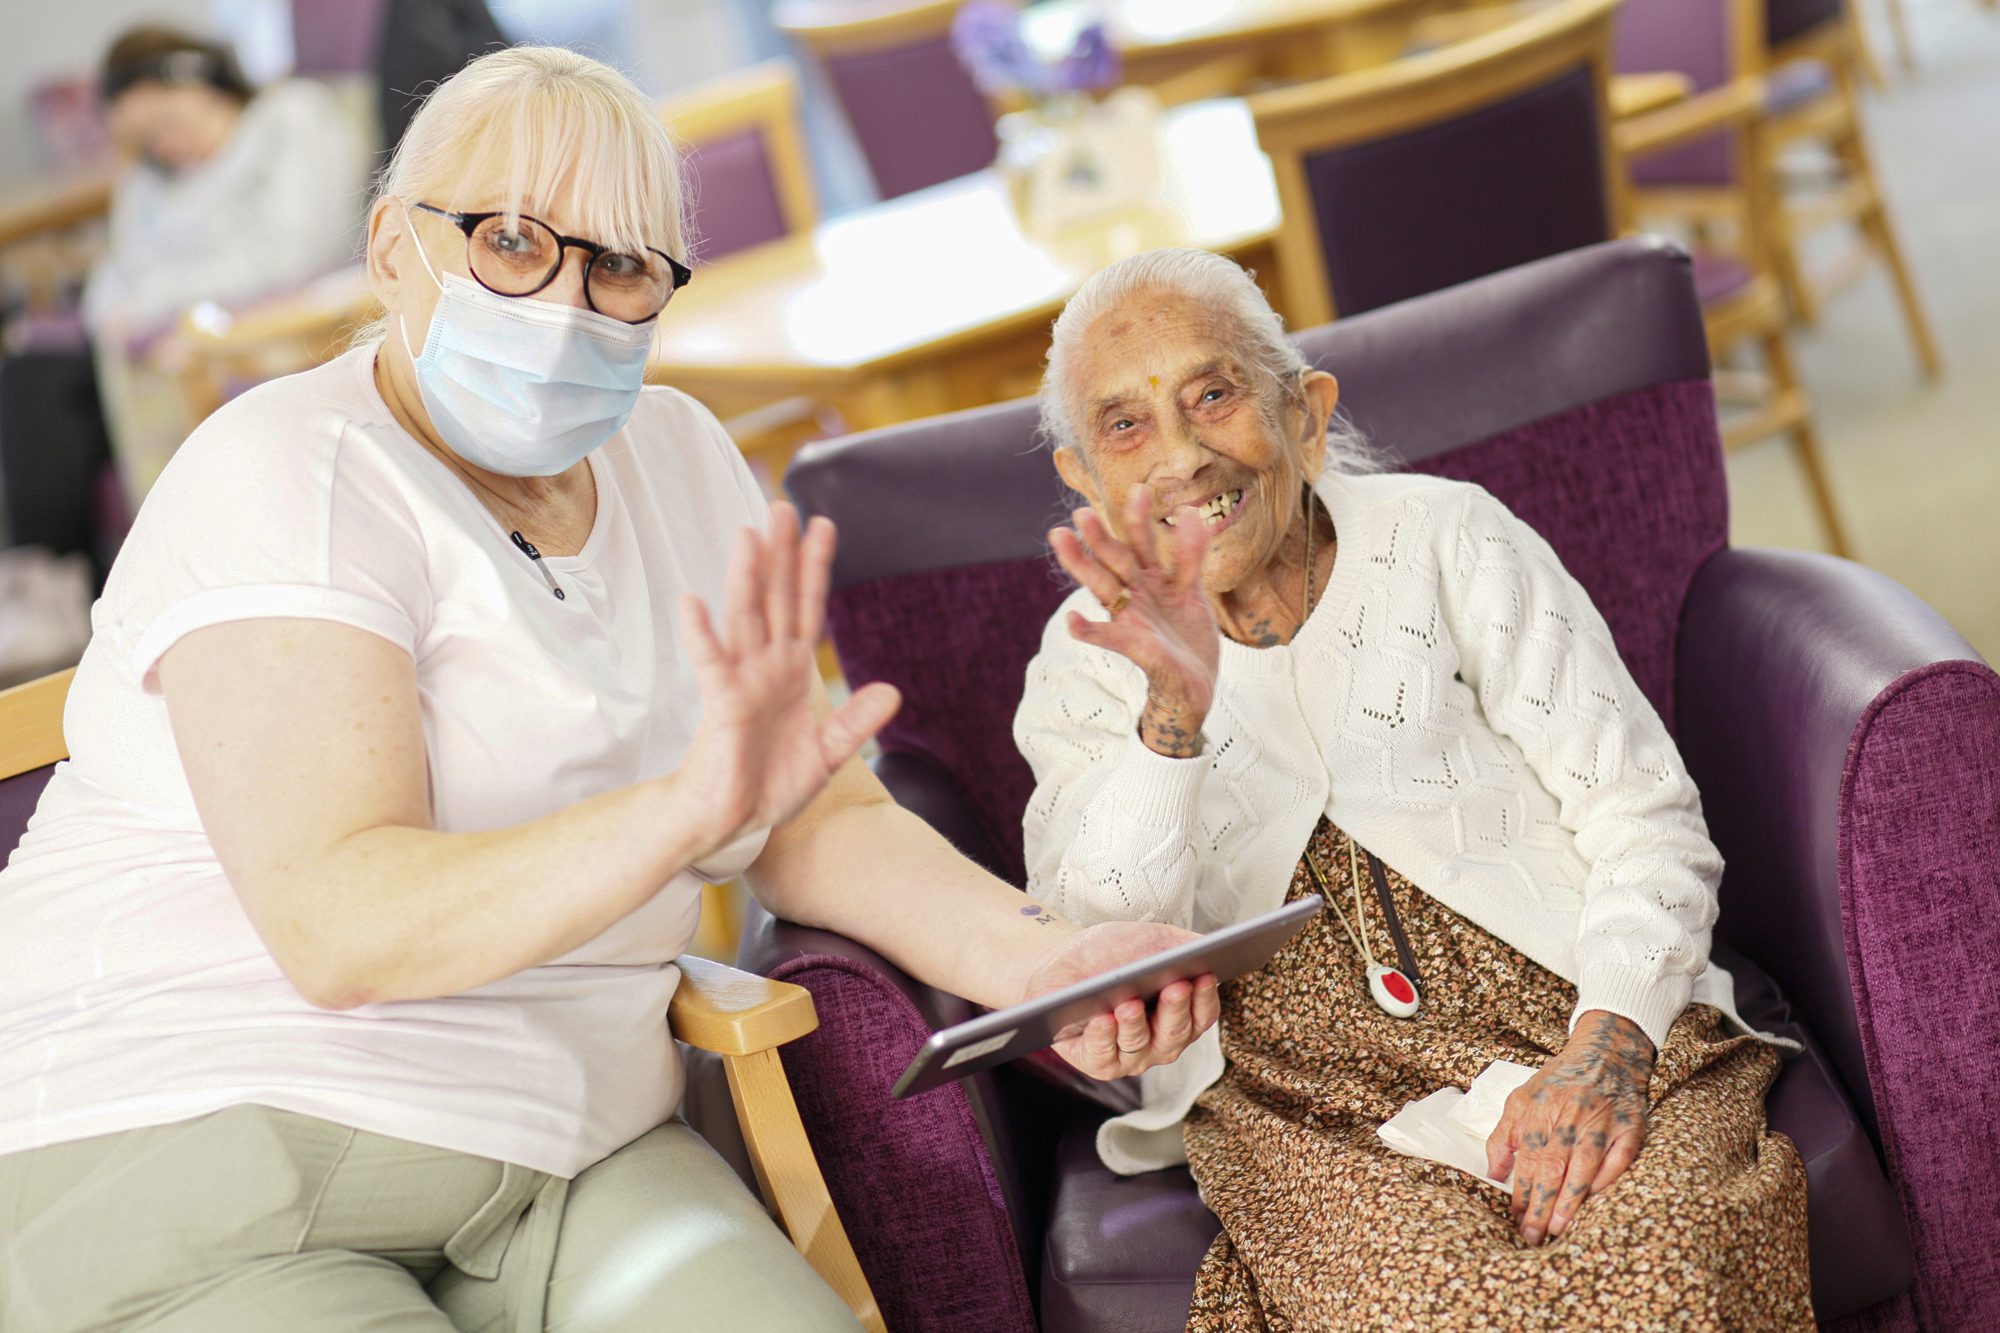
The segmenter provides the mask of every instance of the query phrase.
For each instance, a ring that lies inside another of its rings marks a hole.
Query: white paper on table
[[[1475,1079],[1468,1090],[1446,1087],[1406,1106],[1377,1130],[1381,1140],[1395,1151],[1457,1168],[1494,1187],[1511,1191],[1511,1172],[1507,1181],[1495,1180],[1487,1174],[1486,1142],[1499,1122],[1507,1097],[1537,1072],[1535,1068],[1504,1060],[1494,1062]]]

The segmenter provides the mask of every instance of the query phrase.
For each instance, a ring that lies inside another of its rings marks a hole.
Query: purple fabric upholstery
[[[1698,296],[1705,308],[1747,290],[1755,278],[1754,271],[1737,259],[1713,252],[1699,251],[1693,255],[1693,270]]]
[[[1039,1302],[1042,1333],[1159,1333],[1184,1327],[1198,1269],[1221,1224],[1203,1203],[1185,1166],[1126,1178],[1110,1172],[1096,1156],[1094,1125],[1072,1127],[1057,1150],[1056,1185],[1047,1234]]]
[[[1839,760],[1865,709],[1905,670],[1966,657],[1962,642],[1918,633],[1922,607],[1898,589],[1904,620],[1876,623],[1885,608],[1852,591],[1894,586],[1838,561],[1828,606],[1793,592],[1764,608],[1757,573],[1786,557],[1726,551],[1726,493],[1690,260],[1662,242],[1627,241],[1588,248],[1300,335],[1307,356],[1341,376],[1344,405],[1365,434],[1415,468],[1481,481],[1543,532],[1600,604],[1640,683],[1683,739],[1728,861],[1722,935],[1775,974],[1819,1048],[1787,1066],[1771,1115],[1803,1148],[1813,1184],[1816,1295],[1830,1317],[1897,1287],[1910,1265],[1867,1130],[1877,1104],[1929,1309],[1987,1311],[1947,1287],[1947,1263],[1987,1281],[1995,1228],[1967,1211],[1965,1187],[2000,1168],[1976,1133],[1980,1115],[1951,1096],[1991,1097],[1997,1089],[1963,1075],[1967,1058],[1992,1071],[1990,999],[1965,1023],[1908,1012],[1915,990],[1897,970],[1926,958],[1908,936],[1948,919],[1976,954],[1939,959],[1968,971],[2000,951],[1976,913],[2000,920],[1981,870],[1995,865],[1992,793],[1965,779],[1937,817],[1965,824],[1928,842],[1893,810],[1923,773],[1900,762],[1900,738],[1927,745],[1940,702],[1913,690],[1875,716],[1876,737],[1848,787]],[[1043,554],[1043,533],[1061,497],[1047,460],[1035,450],[1033,405],[1010,404],[808,447],[786,479],[803,508],[843,523],[830,627],[852,679],[894,678],[922,711],[886,737],[882,772],[898,798],[937,820],[959,844],[1019,845],[999,819],[1012,749],[1005,729],[1045,610],[1061,592]],[[1106,1220],[1134,1193],[1098,1191],[1082,1161],[1030,1153],[1006,1083],[980,1076],[963,1093],[989,1153],[1019,1250],[974,1261],[955,1279],[991,1293],[1042,1270],[1045,1327],[1173,1327],[1193,1270],[1165,1245],[1119,1248]],[[847,1037],[786,1053],[794,1079],[861,1106],[873,1105],[918,1035],[904,1028],[912,1002],[932,1025],[949,1020],[946,1002],[856,944],[764,921],[743,961],[759,970],[807,953],[851,959],[839,996]],[[943,1097],[900,1108],[893,1122],[848,1113],[815,1130],[823,1157],[896,1158],[885,1137],[909,1137],[915,1160],[931,1163],[941,1143],[965,1145],[960,1104]],[[875,1234],[874,1213],[901,1186],[852,1180],[834,1190],[869,1273],[911,1272],[902,1239]],[[1941,878],[1901,897],[1922,910],[1898,923],[1878,890],[1848,923],[1845,857],[1881,877],[1892,856]],[[993,1192],[974,1171],[933,1167],[957,1192],[955,1207],[992,1231]],[[1886,1068],[1955,1111],[1934,1119],[1885,1100],[1877,1081]],[[1917,1305],[1898,1295],[1857,1317],[1853,1327],[1904,1327]],[[1984,701],[1956,763],[1981,763],[1995,710]],[[1877,851],[1851,820],[1864,796],[1884,813],[1866,827],[1890,849]],[[1851,958],[1872,989],[1855,1001],[1838,982]],[[1909,1023],[1919,1038],[1892,1042],[1870,1013]],[[896,1056],[867,1056],[879,1030],[895,1032]],[[1054,1201],[1029,1217],[1022,1210],[1053,1179]],[[1973,1165],[1952,1176],[1944,1135]],[[1901,1068],[1927,1049],[1932,1070]],[[1122,1253],[1137,1266],[1114,1282]]]
[[[53,770],[53,765],[22,773],[0,781],[0,849],[5,849],[5,856],[0,856],[0,865],[19,842],[24,833]]]
[[[374,71],[386,0],[291,0],[291,16],[295,57],[293,75],[320,77],[368,74]]]
[[[2000,833],[2000,680],[1937,614],[1885,577],[1827,557],[1732,550],[1705,567],[1689,597],[1679,658],[1683,748],[1728,865],[1719,935],[1766,965],[1825,1048],[1880,1145],[1912,1231],[1919,1274],[1914,1305],[1929,1328],[2000,1327],[2000,1219],[1989,1182],[2000,1174],[2000,1139],[1989,1113],[2000,1097]]]
[[[952,776],[975,809],[984,838],[998,854],[997,873],[1017,884],[1024,880],[1021,814],[1032,791],[1032,774],[1011,743],[1011,724],[1042,629],[1070,587],[1060,570],[1046,557],[912,573],[837,589],[828,614],[839,627],[834,636],[844,674],[851,682],[886,680],[905,691],[904,708],[879,739],[885,752],[918,754]],[[965,608],[966,615],[940,615],[947,608]]]
[[[1003,1128],[987,1124],[970,1103],[971,1084],[989,1106],[999,1101],[989,1074],[902,1101],[890,1101],[887,1092],[932,1029],[965,1019],[972,1011],[964,1002],[913,983],[887,962],[841,938],[772,921],[767,915],[754,925],[741,956],[742,965],[807,988],[812,994],[821,1025],[814,1033],[782,1048],[781,1055],[823,1173],[889,1327],[921,1333],[1033,1333],[1034,1316],[1008,1202],[988,1152],[1014,1146]]]
[[[1847,0],[1765,0],[1766,30],[1767,41],[1774,48],[1779,48],[1788,42],[1812,32],[1825,24],[1839,20],[1845,12]]]
[[[1305,155],[1304,167],[1336,309],[1345,317],[1606,239],[1611,235],[1600,141],[1597,97],[1588,66],[1577,66],[1514,98],[1402,134]]]
[[[1615,28],[1614,66],[1621,73],[1675,71],[1689,76],[1697,93],[1726,84],[1736,67],[1732,43],[1734,0],[1625,0],[1618,12]],[[1630,163],[1631,178],[1637,185],[1728,185],[1736,179],[1736,136],[1723,134],[1647,155]]]
[[[748,129],[694,146],[687,157],[687,178],[692,184],[695,226],[700,258],[707,263],[728,254],[786,236],[788,229],[762,132]]]
[[[906,46],[826,55],[825,70],[866,159],[882,198],[890,198],[990,167],[999,151],[990,109],[951,50],[948,37],[942,34]]]

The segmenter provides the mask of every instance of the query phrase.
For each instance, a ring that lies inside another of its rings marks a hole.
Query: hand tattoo
[[[1199,754],[1201,747],[1199,727],[1191,729],[1186,726],[1180,709],[1163,704],[1149,695],[1139,721],[1139,735],[1149,748],[1168,757],[1188,759]]]

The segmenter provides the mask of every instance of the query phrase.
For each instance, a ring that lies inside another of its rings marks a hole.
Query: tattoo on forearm
[[[1031,904],[1020,909],[1021,916],[1033,919],[1035,924],[1042,925],[1055,924],[1058,919],[1054,914],[1038,904]]]
[[[1198,727],[1191,729],[1186,726],[1179,710],[1165,706],[1149,698],[1141,715],[1139,729],[1141,738],[1150,748],[1169,757],[1182,758],[1194,757],[1200,750],[1200,735]]]

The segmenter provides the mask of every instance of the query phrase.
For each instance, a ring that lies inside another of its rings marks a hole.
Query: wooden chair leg
[[[1773,400],[1785,406],[1792,420],[1787,432],[1825,530],[1830,550],[1837,555],[1851,558],[1851,549],[1823,464],[1815,426],[1797,377],[1785,330],[1775,327],[1759,339],[1772,383]]]
[[[1859,5],[1850,1],[1845,8],[1844,22],[1848,25],[1849,38],[1855,57],[1869,84],[1879,91],[1886,89],[1887,81],[1883,66],[1874,51],[1871,38],[1859,12]]]
[[[771,1201],[795,1246],[852,1310],[869,1333],[886,1333],[886,1326],[827,1190],[808,1141],[776,1048],[724,1058],[726,1077],[756,1176],[766,1198]]]
[[[1866,241],[1884,263],[1892,279],[1922,373],[1933,382],[1942,375],[1942,361],[1932,330],[1901,247],[1893,229],[1857,113],[1833,147],[1851,178],[1863,182],[1868,205],[1855,221]]]
[[[1900,69],[1907,73],[1915,71],[1915,56],[1904,0],[1885,0],[1889,23]]]

